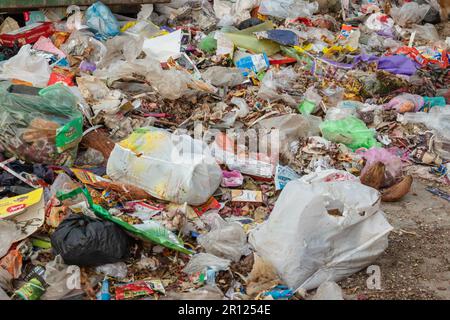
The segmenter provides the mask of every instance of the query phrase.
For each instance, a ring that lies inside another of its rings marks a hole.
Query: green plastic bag
[[[83,128],[83,116],[77,106],[77,99],[68,88],[61,84],[58,84],[39,90],[37,94],[33,94],[34,88],[24,88],[19,86],[19,90],[25,92],[20,94],[10,92],[11,88],[16,88],[8,82],[2,82],[0,86],[0,145],[5,152],[29,163],[39,163],[57,165],[71,165],[75,159],[79,142],[82,138]]]
[[[59,192],[57,194],[57,198],[61,201],[75,197],[79,194],[84,194],[89,206],[99,218],[110,221],[118,225],[133,235],[145,241],[149,241],[174,250],[187,254],[192,254],[195,253],[185,248],[181,239],[180,239],[172,232],[168,230],[158,223],[157,222],[145,224],[145,229],[143,228],[139,229],[132,225],[112,215],[105,209],[101,206],[94,203],[91,196],[86,188],[77,188],[67,193]]]
[[[368,129],[363,121],[353,116],[348,117],[340,120],[329,120],[325,121],[320,125],[320,129],[324,138],[333,142],[339,143],[343,143],[354,151],[359,148],[364,148],[381,147],[381,144],[374,138],[375,134],[375,130]]]
[[[217,41],[214,37],[214,35],[215,34],[211,33],[210,34],[201,40],[199,44],[199,48],[203,51],[211,54],[215,52],[217,48]]]

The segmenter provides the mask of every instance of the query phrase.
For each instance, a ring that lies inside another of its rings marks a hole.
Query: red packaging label
[[[4,46],[13,47],[16,40],[20,46],[27,44],[31,44],[36,42],[41,36],[50,37],[55,31],[52,22],[45,22],[43,23],[34,23],[14,31],[0,35],[0,45]]]

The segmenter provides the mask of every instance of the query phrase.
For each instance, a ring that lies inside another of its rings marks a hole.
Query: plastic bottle
[[[100,291],[97,296],[97,299],[100,300],[111,300],[111,296],[109,292],[109,282],[107,278],[105,278],[102,283],[102,286]]]

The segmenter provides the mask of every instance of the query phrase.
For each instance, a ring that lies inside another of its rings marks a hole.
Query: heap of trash
[[[33,300],[70,299],[113,300],[142,299],[308,299],[324,298],[343,299],[338,282],[374,263],[388,246],[388,236],[392,229],[381,208],[381,203],[400,201],[410,190],[414,178],[428,179],[439,186],[428,191],[450,200],[443,188],[450,184],[450,37],[440,38],[437,26],[446,13],[436,0],[404,1],[373,0],[353,1],[253,0],[174,0],[168,3],[144,4],[133,16],[116,13],[99,1],[86,9],[74,6],[27,12],[24,22],[7,17],[0,26],[0,267],[0,299]]]

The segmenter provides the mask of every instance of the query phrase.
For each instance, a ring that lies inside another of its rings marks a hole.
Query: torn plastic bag
[[[39,299],[44,300],[58,300],[63,298],[72,291],[76,289],[81,289],[81,285],[80,280],[81,276],[79,267],[74,265],[66,265],[63,260],[61,256],[57,255],[54,260],[47,263],[45,267],[45,272],[43,276],[44,281],[49,285],[46,290],[45,294]]]
[[[216,272],[221,271],[227,270],[229,268],[231,261],[227,259],[220,258],[214,255],[207,253],[198,253],[200,254],[193,255],[186,266],[184,267],[183,272],[187,274],[192,274],[200,272],[204,272],[208,268],[213,268]]]
[[[105,39],[113,37],[120,33],[120,26],[117,20],[109,8],[99,1],[92,5],[88,8],[85,14],[87,26],[92,29],[96,31],[96,37],[100,39]]]
[[[300,17],[307,17],[311,16],[318,11],[320,5],[316,2],[311,2],[299,0],[262,0],[259,9],[259,13],[280,18],[287,18],[292,19]]]
[[[82,138],[83,117],[77,106],[77,99],[68,88],[61,84],[57,84],[38,91],[38,95],[22,94],[17,94],[9,92],[14,86],[4,82],[0,87],[0,144],[5,151],[29,163],[38,163],[58,165],[71,165],[76,157],[78,145]]]
[[[206,202],[220,185],[222,178],[222,172],[215,160],[211,155],[208,147],[202,141],[193,139],[187,135],[176,135],[164,130],[152,127],[138,129],[125,140],[115,145],[107,164],[107,174],[114,180],[129,183],[143,189],[156,198],[182,204],[186,202],[191,205],[200,205]]]
[[[31,53],[31,45],[24,45],[17,54],[2,65],[0,72],[0,79],[4,79],[8,80],[15,79],[30,83],[36,87],[46,87],[50,77],[51,69],[46,59],[40,56]]]
[[[6,255],[9,250],[11,246],[16,240],[20,234],[20,232],[18,228],[14,222],[6,220],[0,220],[0,258],[1,258]]]
[[[388,235],[392,228],[380,208],[380,196],[379,192],[356,181],[321,182],[308,184],[295,180],[288,183],[280,195],[268,220],[250,233],[249,241],[259,255],[273,265],[284,282],[291,288],[299,288],[307,290],[316,288],[325,281],[339,281],[369,265],[388,247]]]
[[[217,214],[211,214],[211,229],[208,233],[199,236],[197,240],[200,245],[204,248],[206,252],[223,258],[232,260],[236,262],[240,260],[241,256],[248,254],[249,250],[247,242],[247,237],[240,223],[236,222],[228,222],[224,220]]]
[[[72,214],[61,222],[55,231],[51,236],[51,242],[55,254],[60,254],[66,264],[84,266],[96,266],[108,263],[113,263],[124,260],[129,254],[130,237],[113,222],[94,219],[84,215],[78,214]]]
[[[156,221],[149,220],[137,225],[132,225],[117,217],[113,216],[105,209],[99,205],[94,204],[92,198],[87,189],[78,188],[68,193],[61,193],[56,196],[61,201],[73,198],[81,194],[84,195],[88,205],[94,212],[97,217],[115,223],[130,234],[144,241],[150,241],[165,247],[188,254],[192,254],[193,252],[183,247],[183,242],[175,234],[168,230]]]

